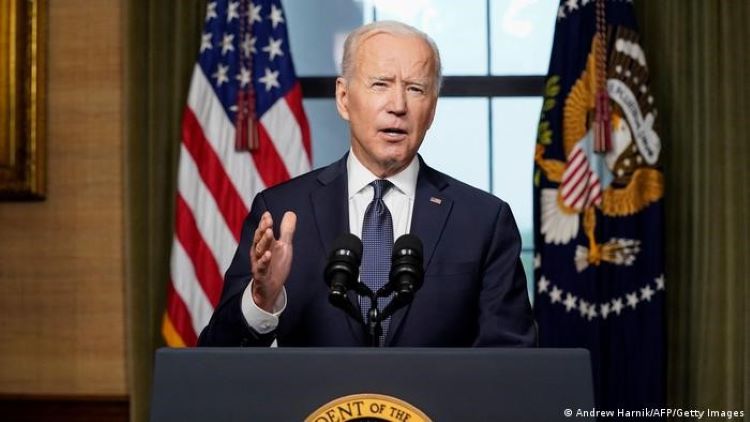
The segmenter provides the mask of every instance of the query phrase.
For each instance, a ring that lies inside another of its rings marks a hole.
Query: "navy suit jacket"
[[[322,276],[334,239],[349,230],[346,156],[329,166],[303,175],[258,194],[244,223],[239,246],[227,273],[220,303],[199,339],[200,346],[266,346],[276,339],[279,346],[367,346],[365,327],[328,302],[328,288]],[[428,346],[451,347],[486,346],[532,346],[536,344],[536,331],[528,299],[525,276],[519,256],[521,245],[519,233],[508,204],[494,196],[453,179],[425,165],[421,158],[410,231],[422,240],[424,247],[424,283],[411,304],[393,314],[385,341],[386,346]],[[293,210],[297,216],[292,268],[285,285],[288,303],[274,332],[262,336],[248,326],[241,311],[241,297],[251,277],[249,256],[253,235],[261,216],[267,210],[272,213],[276,237],[284,211]]]

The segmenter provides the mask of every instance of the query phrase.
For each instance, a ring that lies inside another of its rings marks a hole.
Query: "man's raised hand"
[[[290,271],[293,253],[293,238],[296,226],[296,214],[289,211],[284,214],[281,222],[279,239],[274,239],[273,228],[273,220],[271,215],[267,210],[262,216],[259,224],[255,232],[250,253],[251,268],[253,277],[253,285],[252,296],[255,303],[262,309],[268,312],[272,312],[272,308],[282,290]]]

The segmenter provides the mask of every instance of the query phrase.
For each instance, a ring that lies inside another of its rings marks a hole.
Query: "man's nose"
[[[407,110],[406,100],[406,96],[403,88],[396,85],[390,94],[387,112],[398,115],[404,115]]]

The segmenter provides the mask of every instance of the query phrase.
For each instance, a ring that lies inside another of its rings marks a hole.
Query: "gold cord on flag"
[[[606,85],[606,74],[607,68],[606,64],[607,56],[606,18],[605,13],[605,0],[596,0],[596,37],[598,37],[598,42],[593,43],[596,50],[596,87],[594,133],[594,150],[599,153],[604,153],[610,150],[611,146],[611,135],[610,108],[609,97]]]
[[[235,120],[235,149],[238,151],[254,151],[258,149],[259,143],[258,122],[255,107],[255,94],[252,79],[252,52],[250,48],[252,36],[252,22],[248,19],[249,7],[251,7],[248,0],[242,0],[240,3],[240,28],[239,35],[244,48],[241,54],[241,71],[245,71],[250,73],[250,80],[243,86],[244,80],[240,81],[237,98],[237,108]]]

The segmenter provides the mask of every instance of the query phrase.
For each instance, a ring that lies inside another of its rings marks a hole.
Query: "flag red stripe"
[[[577,197],[573,206],[573,208],[577,209],[581,209],[585,207],[587,203],[587,198],[588,198],[591,187],[591,185],[586,184],[585,187],[579,196]]]
[[[168,283],[167,302],[167,312],[174,327],[184,342],[188,346],[195,346],[197,343],[197,336],[192,324],[191,316],[187,307],[175,290],[171,278]]]
[[[580,182],[584,185],[584,188],[580,191],[572,202],[574,204],[578,203],[582,196],[587,195],[590,187],[588,183],[588,175],[590,174],[590,170],[588,168],[585,173],[584,181]],[[565,200],[569,199],[566,196]]]
[[[591,184],[591,188],[589,192],[587,197],[586,206],[592,205],[601,194],[601,185],[597,176],[596,173],[592,173],[591,177],[589,179],[589,183]]]
[[[579,181],[582,174],[581,169],[588,167],[588,161],[585,157],[581,159],[573,166],[576,166],[568,169],[571,171],[566,171],[566,176],[565,174],[563,184],[571,183],[571,182],[575,184]],[[570,164],[573,165],[573,163]]]
[[[582,177],[586,174],[586,170],[589,168],[588,161],[584,156],[581,159],[570,163],[570,167],[565,172],[563,176],[562,189],[562,194],[566,199],[576,189]]]
[[[312,162],[312,150],[309,125],[306,116],[302,107],[302,98],[301,85],[298,81],[289,92],[285,96],[286,101],[296,120],[302,134],[302,141],[309,161]]]
[[[241,229],[244,219],[248,212],[242,199],[224,168],[219,158],[207,139],[195,115],[189,107],[185,109],[183,120],[183,143],[192,156],[199,170],[200,176],[204,183],[212,194],[222,215],[235,238],[239,242]]]
[[[277,151],[270,137],[262,124],[259,124],[259,146],[258,150],[252,152],[252,156],[259,174],[263,180],[264,184],[269,187],[290,179],[289,173],[283,161]]]
[[[590,170],[587,166],[576,179],[577,180],[569,182],[571,186],[575,186],[569,190],[563,195],[563,199],[568,200],[576,192],[574,188],[582,184],[585,184],[589,174],[590,174]]]
[[[580,147],[576,147],[572,152],[568,159],[568,164],[569,162],[572,167],[572,165],[576,165],[577,166],[579,164],[581,159],[584,154],[583,151]]]
[[[178,193],[176,201],[176,211],[175,234],[185,251],[192,261],[196,277],[209,300],[214,307],[218,304],[220,297],[223,282],[220,269],[210,249],[202,237],[191,211],[183,197]]]

